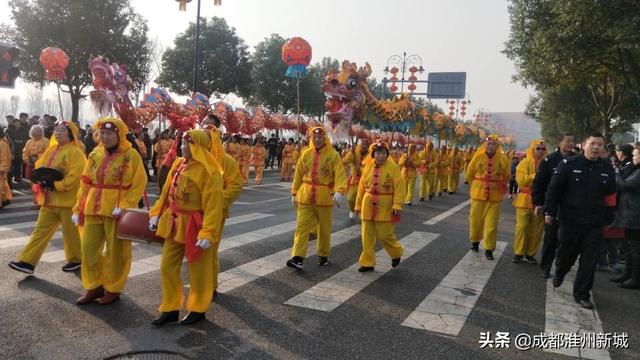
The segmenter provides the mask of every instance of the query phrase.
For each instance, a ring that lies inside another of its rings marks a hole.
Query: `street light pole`
[[[403,92],[405,78],[404,77],[405,70],[406,64],[406,52],[403,52],[402,70],[401,93]]]
[[[200,18],[201,0],[197,0],[197,16],[196,20],[195,39],[195,44],[193,64],[193,76],[192,89],[194,94],[197,90],[196,88],[198,81],[198,76],[199,54],[199,46],[200,24],[199,20]]]

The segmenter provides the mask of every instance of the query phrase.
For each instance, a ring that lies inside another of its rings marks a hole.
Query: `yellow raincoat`
[[[407,153],[403,154],[399,161],[399,164],[402,169],[401,172],[402,177],[406,186],[405,191],[406,196],[405,200],[405,204],[411,205],[413,198],[418,168],[421,166],[421,162],[420,155],[415,150],[415,144],[409,144],[407,151]]]
[[[260,185],[262,181],[265,162],[266,156],[266,149],[261,143],[257,143],[252,149],[251,154],[251,164],[253,165],[256,176],[255,177],[255,184]]]
[[[438,154],[438,158],[437,173],[436,171],[438,182],[437,191],[439,194],[447,190],[448,182],[448,177],[450,172],[451,158],[448,153],[446,148],[443,144]]]
[[[450,165],[448,179],[448,183],[447,190],[451,193],[456,193],[460,179],[460,173],[462,172],[464,164],[463,155],[456,146],[451,153],[450,160]]]
[[[419,194],[420,200],[424,200],[427,196],[431,195],[435,192],[434,188],[435,182],[436,155],[434,151],[434,147],[433,143],[429,141],[423,150],[419,154],[421,162],[421,165],[419,169],[420,179],[420,192]]]
[[[349,152],[344,158],[345,170],[348,168],[350,174],[347,181],[347,196],[349,205],[349,209],[353,212],[355,208],[358,186],[364,166],[362,159],[368,155],[368,150],[365,146],[363,150],[363,144],[359,144],[354,150]]]
[[[295,150],[295,145],[291,144],[286,144],[282,151],[282,158],[281,162],[282,166],[280,175],[282,181],[291,181],[292,173],[294,152]]]
[[[4,137],[0,139],[0,209],[4,206],[3,203],[12,200],[12,193],[8,183],[8,174],[11,168],[12,156],[9,144]]]

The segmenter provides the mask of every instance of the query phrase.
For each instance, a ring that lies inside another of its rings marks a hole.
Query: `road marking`
[[[438,215],[423,223],[423,224],[428,225],[434,225],[464,208],[470,204],[471,200],[469,199]]]
[[[470,250],[447,275],[400,325],[455,336],[459,334],[493,272],[506,246],[506,242],[497,242],[494,254],[495,260],[491,261],[485,259],[484,254],[479,254]]]
[[[0,226],[0,232],[18,230],[26,229],[35,227],[36,221],[29,221],[31,222],[16,223],[9,225],[11,226],[5,226],[7,225]]]
[[[286,262],[290,257],[291,247],[276,253],[230,269],[226,271],[219,273],[219,283],[217,291],[221,293],[226,293],[246,284],[286,267]],[[360,236],[360,225],[356,225],[334,232],[331,236],[331,243],[332,247],[340,245]],[[309,246],[307,257],[316,255],[316,248]]]
[[[220,244],[218,252],[220,252],[245,245],[254,242],[274,236],[279,235],[295,230],[296,226],[296,221],[291,221],[289,222],[266,228],[229,237],[230,238],[223,238]],[[132,262],[129,277],[135,277],[152,271],[156,271],[160,269],[160,262],[162,255],[156,255]]]
[[[307,290],[286,301],[285,304],[328,312],[332,311],[347,301],[352,297],[392,269],[390,263],[391,262],[385,250],[381,250],[376,253],[376,272],[360,273],[357,271],[360,266],[358,262],[348,268],[319,283]],[[403,261],[407,259],[426,246],[432,241],[440,235],[438,234],[417,231],[410,234],[401,240],[404,247]]]
[[[30,240],[31,236],[32,235],[27,235],[29,236],[24,236],[5,239],[0,240],[0,249],[2,249],[14,247],[21,246],[25,244]],[[58,240],[62,238],[62,234],[61,231],[57,231],[56,233],[55,231],[52,241],[54,240]]]
[[[11,209],[26,208],[37,206],[31,201],[29,202],[13,202],[9,205],[7,205],[7,210]]]
[[[575,302],[573,295],[573,284],[575,280],[575,272],[571,271],[565,277],[563,284],[558,288],[553,287],[551,279],[547,281],[546,296],[545,319],[545,333],[566,334],[576,334],[580,337],[585,336],[587,339],[589,333],[595,339],[598,333],[604,333],[600,317],[596,309],[591,310],[583,308]],[[589,347],[581,347],[550,349],[544,348],[543,351],[577,357],[587,359],[610,359],[610,355],[608,349],[598,349],[595,340]]]
[[[0,217],[2,220],[11,218],[22,217],[37,215],[39,214],[39,210],[32,210],[32,211],[12,212],[2,213]],[[11,209],[8,205],[7,209]]]
[[[289,199],[292,197],[290,196],[285,196],[287,197],[282,197],[271,199],[253,202],[247,202],[237,201],[232,204],[239,205],[253,205],[270,202],[276,201],[280,201],[285,199]]]

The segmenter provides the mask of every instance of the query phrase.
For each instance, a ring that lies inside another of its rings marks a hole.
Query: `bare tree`
[[[6,120],[4,116],[9,115],[8,112],[10,108],[9,103],[7,99],[3,97],[4,98],[0,98],[0,124],[7,125],[9,124],[5,124]]]
[[[20,101],[20,97],[17,95],[12,95],[10,98],[10,103],[11,115],[17,116],[17,112],[19,107]]]
[[[44,108],[44,97],[42,88],[37,86],[30,86],[27,90],[27,106],[29,114],[38,115],[42,115]]]

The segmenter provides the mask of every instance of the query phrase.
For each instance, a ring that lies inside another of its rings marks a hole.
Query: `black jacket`
[[[616,182],[618,193],[617,215],[613,226],[631,229],[640,229],[640,166],[631,164],[623,169],[620,173],[616,174]]]
[[[558,165],[564,158],[558,148],[557,150],[547,156],[540,164],[535,176],[532,188],[532,201],[534,206],[543,206],[544,204],[546,192],[552,177]]]
[[[602,159],[591,161],[587,159],[582,155],[576,155],[563,160],[557,168],[550,182],[546,195],[544,209],[546,215],[559,216],[560,223],[589,226],[600,226],[611,223],[614,217],[616,192],[615,173],[612,166]]]

